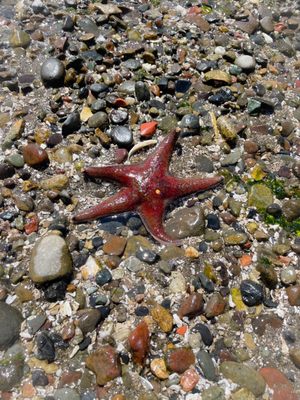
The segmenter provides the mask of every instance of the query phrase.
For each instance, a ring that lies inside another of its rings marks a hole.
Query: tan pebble
[[[22,386],[22,394],[24,398],[31,398],[36,394],[36,390],[32,384],[31,382],[24,382]]]
[[[152,317],[157,323],[161,329],[162,331],[166,332],[166,333],[171,331],[173,326],[173,317],[167,309],[158,304],[157,304],[151,309],[150,313]]]
[[[191,368],[187,370],[186,370],[181,377],[180,382],[180,384],[185,392],[189,392],[192,391],[197,384],[199,380],[199,376],[195,369]]]
[[[34,357],[29,360],[28,360],[27,364],[29,365],[31,369],[35,368],[39,368],[44,370],[47,374],[54,374],[59,368],[59,366],[57,364],[53,363],[48,363],[47,361],[43,360],[38,360],[38,359]]]
[[[83,107],[83,108],[80,114],[80,118],[82,122],[87,122],[88,120],[93,114],[90,108],[88,107]]]
[[[166,379],[169,377],[169,373],[167,372],[166,365],[165,361],[162,359],[155,359],[151,361],[150,366],[151,372],[158,378],[162,380]]]
[[[113,395],[112,400],[126,400],[126,397],[122,394],[118,394],[114,396]]]
[[[254,350],[256,349],[256,345],[255,343],[252,335],[246,332],[244,335],[244,340],[246,345],[250,350]]]
[[[197,258],[199,257],[199,253],[194,247],[190,246],[187,248],[186,248],[185,252],[185,256],[189,258]]]

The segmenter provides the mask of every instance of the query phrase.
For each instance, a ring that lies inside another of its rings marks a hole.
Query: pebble
[[[97,273],[95,277],[95,279],[96,283],[100,286],[102,286],[106,284],[112,280],[112,275],[110,271],[106,268],[104,268],[98,272]]]
[[[53,396],[55,400],[71,400],[69,399],[76,400],[80,400],[81,398],[81,397],[74,389],[68,388],[59,388],[61,389],[56,389]]]
[[[166,361],[167,367],[170,371],[179,373],[180,374],[186,371],[191,365],[195,364],[195,358],[194,354],[192,350],[188,348],[176,348],[172,350],[169,350],[166,356]]]
[[[217,386],[212,386],[208,388],[203,390],[202,395],[202,400],[225,400],[225,393],[223,388],[216,385]]]
[[[36,341],[37,350],[36,357],[41,360],[46,360],[50,363],[54,361],[56,353],[55,354],[55,349],[53,341],[47,333],[47,332],[44,331],[37,334],[35,341]]]
[[[62,126],[62,134],[66,136],[67,135],[71,134],[79,130],[81,126],[80,114],[76,111],[71,113],[67,116],[67,117]]]
[[[261,376],[255,369],[244,364],[232,361],[226,361],[220,364],[220,371],[225,377],[225,378],[229,379],[238,385],[247,389],[251,392],[257,397],[261,396],[264,394],[266,386],[264,379]]]
[[[128,340],[133,359],[135,363],[142,365],[144,364],[149,351],[150,341],[150,334],[148,326],[146,322],[142,321],[136,327],[130,334]]]
[[[9,39],[11,47],[15,48],[19,47],[26,48],[30,45],[31,41],[30,35],[26,32],[22,30],[18,30],[16,29],[12,31],[12,32]]]
[[[161,380],[163,380],[168,379],[169,375],[168,371],[167,370],[166,364],[164,360],[156,358],[157,359],[152,360],[150,364],[150,368],[152,373],[158,378]]]
[[[208,157],[200,155],[201,156],[197,156],[195,160],[196,166],[199,171],[202,172],[212,173],[214,170],[214,166],[212,161]]]
[[[135,84],[135,95],[137,100],[141,102],[150,100],[150,92],[148,87],[146,83],[139,81],[138,80]]]
[[[285,217],[287,220],[288,221],[293,221],[298,218],[300,217],[300,199],[291,199],[284,202],[283,203],[282,208],[282,212]]]
[[[22,357],[16,357],[14,358],[10,358],[8,359],[2,358],[2,362],[0,366],[0,390],[3,391],[2,393],[13,390],[17,386],[19,385],[25,373],[24,362]]]
[[[29,275],[33,282],[40,283],[48,282],[68,275],[72,272],[72,259],[69,250],[65,241],[62,237],[56,234],[48,234],[41,238],[35,245],[30,256]],[[48,252],[50,248],[52,252]],[[44,257],[46,253],[47,257]]]
[[[192,367],[184,372],[180,379],[180,384],[182,388],[185,392],[191,392],[195,387],[199,381],[200,378],[197,372]]]
[[[88,356],[86,360],[86,364],[87,368],[93,371],[96,375],[97,384],[102,386],[116,378],[121,376],[121,367],[118,355],[113,347],[109,345],[105,345],[107,346],[102,346]]]
[[[47,376],[43,370],[39,369],[36,369],[32,371],[32,383],[34,387],[38,387],[39,386],[43,387],[48,385],[49,381]]]
[[[255,67],[256,63],[255,59],[251,56],[247,55],[239,55],[235,60],[235,64],[243,70],[250,71],[248,70],[253,70]]]
[[[56,87],[62,86],[63,84],[64,79],[65,75],[65,68],[63,63],[59,59],[52,57],[46,60],[45,60],[41,67],[41,72],[40,70],[41,78],[42,80],[45,85],[45,86]]]
[[[298,396],[294,391],[291,382],[287,378],[279,369],[270,367],[262,367],[259,372],[265,381],[267,385],[273,392],[273,400],[287,399],[292,400],[297,400]]]
[[[290,287],[286,288],[286,292],[288,297],[289,304],[292,306],[300,306],[300,285],[297,285],[293,286],[288,286]]]
[[[232,229],[231,229],[224,231],[223,234],[224,241],[226,245],[242,245],[246,243],[248,239],[248,235],[243,232],[236,231]]]
[[[31,166],[36,167],[47,164],[49,162],[49,158],[47,152],[38,145],[34,143],[31,143],[23,147],[23,156],[25,163],[26,163]]]
[[[103,246],[103,249],[104,253],[111,255],[117,255],[119,256],[123,254],[126,244],[126,239],[122,237],[116,236],[110,236]]]
[[[219,315],[223,313],[225,309],[226,305],[226,300],[219,294],[221,293],[214,293],[209,299],[205,307],[205,314],[207,318],[211,318]]]
[[[187,317],[191,319],[202,313],[203,309],[203,305],[204,303],[202,294],[198,293],[193,293],[188,296],[188,297],[184,299],[179,308],[178,313],[179,317],[182,319],[183,317]]]
[[[166,221],[165,227],[166,231],[170,236],[175,238],[180,239],[191,236],[199,236],[204,233],[205,225],[205,220],[204,213],[202,207],[195,206],[190,208],[186,208],[175,211],[170,219]]]
[[[241,282],[240,288],[243,302],[248,306],[252,307],[253,306],[261,304],[263,300],[263,286],[255,282],[248,279]]]
[[[75,324],[76,324],[83,334],[94,331],[94,330],[100,321],[102,316],[100,311],[99,309],[89,308],[84,308],[86,309],[82,309],[77,312],[77,319],[75,320]]]
[[[5,163],[1,163],[0,166],[0,179],[3,180],[11,177],[15,174],[15,170],[12,166]]]
[[[18,340],[20,332],[21,324],[23,319],[21,314],[18,309],[5,303],[1,301],[0,304],[0,350],[6,350],[11,346]]]
[[[280,274],[280,278],[283,284],[288,285],[295,283],[297,278],[297,275],[294,267],[290,266],[281,270]]]
[[[171,313],[165,308],[158,304],[156,304],[151,308],[150,313],[151,315],[154,320],[159,326],[162,331],[167,333],[171,331],[173,327],[173,317]]]
[[[205,378],[210,381],[215,381],[216,379],[216,369],[213,361],[211,356],[207,351],[201,350],[196,355],[198,363],[200,367]]]
[[[99,128],[101,129],[107,126],[108,124],[108,115],[103,111],[99,111],[94,114],[88,119],[88,126],[91,128]]]
[[[169,288],[170,293],[175,293],[173,294],[185,292],[186,288],[186,281],[184,277],[181,272],[177,271],[172,271],[171,274],[171,279],[170,283]]]
[[[120,147],[124,147],[127,148],[131,146],[133,142],[133,136],[132,132],[128,127],[124,126],[117,126],[112,129],[111,133],[111,137],[114,143]]]

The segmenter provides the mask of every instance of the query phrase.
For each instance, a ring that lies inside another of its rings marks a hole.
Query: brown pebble
[[[38,145],[34,143],[31,143],[23,147],[23,155],[25,163],[26,163],[31,166],[39,166],[47,163],[49,160],[47,152]]]
[[[189,367],[195,363],[195,358],[194,354],[192,350],[187,348],[175,348],[177,349],[170,350],[167,354],[166,359],[166,363],[169,370],[173,372],[182,373],[188,369]]]
[[[226,305],[226,302],[224,298],[218,293],[214,293],[207,302],[205,310],[205,314],[207,318],[211,318],[219,315],[223,313]]]
[[[249,140],[246,140],[244,143],[244,149],[246,153],[253,154],[257,152],[259,148],[257,144],[257,143],[254,142]]]
[[[295,306],[300,306],[300,285],[294,285],[296,286],[291,286],[286,289],[286,291],[290,305]]]
[[[81,378],[82,374],[82,372],[78,371],[64,371],[61,376],[60,378],[59,385],[60,388],[65,387],[65,385],[68,385],[77,382]]]
[[[138,364],[143,365],[147,356],[149,351],[150,341],[150,335],[148,326],[146,322],[142,320],[137,326],[130,334],[128,339],[133,358],[134,362]]]
[[[186,316],[189,318],[192,318],[198,315],[200,315],[203,310],[203,298],[202,294],[198,293],[193,293],[186,297],[181,304],[179,309],[178,312],[179,317],[182,318]]]
[[[97,384],[102,386],[112,380],[121,375],[121,367],[118,355],[113,347],[109,345],[101,347],[96,351],[88,356],[86,360],[86,364],[87,368],[93,371],[96,375]]]
[[[119,256],[123,254],[126,244],[126,239],[122,237],[116,236],[110,236],[104,245],[103,248],[104,253],[108,254],[109,255],[114,255]]]

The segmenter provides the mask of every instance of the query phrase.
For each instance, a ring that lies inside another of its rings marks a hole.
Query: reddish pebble
[[[152,137],[154,134],[156,130],[158,124],[157,121],[150,121],[152,122],[148,122],[141,124],[140,128],[140,132],[141,136],[146,137]]]
[[[282,372],[275,368],[269,367],[261,368],[259,372],[266,382],[267,386],[268,386],[272,389],[273,393],[270,399],[273,400],[298,400],[298,396],[294,391],[293,386],[291,383]]]
[[[149,351],[150,341],[150,335],[147,323],[142,320],[137,326],[130,334],[128,339],[133,358],[134,362],[138,364],[143,365]]]
[[[67,385],[77,382],[81,378],[82,374],[82,372],[78,371],[67,371],[63,372],[60,379],[59,386],[61,388],[66,386]]]
[[[119,164],[126,160],[128,156],[128,150],[119,148],[115,150],[114,157],[116,163]]]
[[[202,294],[198,293],[192,293],[186,298],[185,298],[180,307],[178,311],[178,314],[180,318],[182,318],[186,316],[190,318],[192,318],[198,315],[200,315],[203,309],[203,298]]]
[[[211,318],[219,315],[223,313],[226,305],[226,300],[218,293],[214,293],[207,302],[205,310],[205,314],[207,318]]]
[[[197,372],[193,368],[186,370],[182,376],[181,375],[180,383],[182,387],[182,388],[185,392],[189,392],[193,390],[197,384],[199,380],[199,376]]]
[[[187,348],[175,348],[177,349],[170,350],[167,355],[166,359],[166,363],[169,370],[173,372],[182,373],[186,371],[189,367],[195,363],[195,358],[194,354],[192,350]]]
[[[183,336],[187,332],[187,328],[188,329],[186,325],[184,325],[182,326],[178,328],[177,327],[176,333]]]
[[[37,232],[38,230],[38,226],[39,222],[38,218],[36,214],[32,214],[30,215],[29,215],[26,223],[24,226],[25,233],[28,235],[34,232]]]
[[[34,397],[36,393],[36,389],[34,387],[31,382],[24,382],[22,386],[22,394],[23,398],[30,398]]]
[[[128,105],[128,103],[122,98],[117,98],[116,100],[115,98],[114,105],[114,106],[119,107],[127,107]]]
[[[289,304],[293,306],[300,306],[300,285],[294,285],[296,286],[291,286],[286,289],[286,291],[288,298]]]
[[[49,160],[47,152],[38,145],[34,143],[31,143],[23,147],[23,154],[24,160],[28,165],[33,166],[39,166],[47,163]]]

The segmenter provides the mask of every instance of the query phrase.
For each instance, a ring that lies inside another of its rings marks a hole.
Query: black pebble
[[[253,306],[261,304],[263,300],[263,286],[251,280],[245,280],[241,282],[240,288],[243,302],[248,306]]]
[[[41,332],[36,336],[37,354],[37,358],[41,360],[46,360],[49,362],[53,362],[55,358],[55,350],[54,343],[46,332]]]

